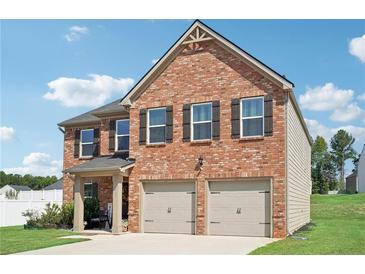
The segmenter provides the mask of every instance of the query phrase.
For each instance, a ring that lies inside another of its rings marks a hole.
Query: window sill
[[[193,140],[189,143],[192,145],[205,145],[203,144],[210,145],[212,142],[212,140]]]
[[[255,136],[251,137],[242,137],[238,140],[241,142],[250,141],[255,141],[264,140],[264,136]]]
[[[79,160],[88,160],[94,158],[93,156],[83,156],[79,157]]]
[[[146,147],[165,147],[166,145],[166,143],[159,143],[153,144],[154,143],[150,144],[146,144]]]

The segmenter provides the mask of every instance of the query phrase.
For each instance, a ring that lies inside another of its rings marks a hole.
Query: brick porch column
[[[119,175],[113,175],[112,179],[113,183],[113,199],[112,204],[113,202],[112,215],[112,233],[113,233],[117,234],[122,233],[122,192],[123,190],[122,185],[123,181],[123,177]]]
[[[74,197],[74,213],[73,230],[77,232],[80,232],[84,230],[84,183],[81,177],[76,175],[75,179],[74,186],[74,192],[75,190]]]

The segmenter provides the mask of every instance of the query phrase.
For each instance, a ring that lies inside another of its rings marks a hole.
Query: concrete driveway
[[[24,256],[25,254],[34,255],[75,255],[79,254],[118,255],[149,254],[236,254],[240,255],[247,254],[257,248],[275,241],[276,239],[257,237],[242,237],[220,236],[201,236],[191,235],[169,234],[155,234],[133,233],[128,233],[120,235],[105,235],[70,236],[73,237],[82,237],[92,239],[89,241],[82,242],[19,253]]]

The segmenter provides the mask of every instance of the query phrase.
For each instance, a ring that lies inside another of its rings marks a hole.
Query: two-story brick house
[[[113,233],[120,233],[122,213],[128,220],[128,230],[132,232],[185,233],[193,234],[283,237],[309,222],[311,185],[310,166],[310,151],[311,139],[295,98],[292,83],[199,21],[195,21],[192,25],[142,79],[138,82],[124,98],[58,124],[65,129],[64,150],[64,201],[75,201],[74,229],[79,231],[83,229],[83,198],[86,192],[99,198],[101,207],[105,208],[109,202],[113,204]]]

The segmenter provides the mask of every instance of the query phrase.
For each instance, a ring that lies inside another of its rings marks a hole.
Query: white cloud
[[[364,143],[365,139],[365,127],[358,127],[351,125],[344,126],[333,128],[329,128],[320,123],[316,120],[305,119],[307,125],[311,135],[314,139],[319,135],[323,137],[328,141],[329,141],[332,136],[337,133],[338,130],[343,129],[352,134],[352,135],[356,140],[357,142]]]
[[[87,27],[75,26],[73,26],[69,28],[69,33],[67,33],[64,37],[68,42],[72,42],[78,40],[83,35],[88,34],[89,31]]]
[[[23,162],[23,166],[10,168],[5,168],[2,170],[6,173],[20,174],[21,175],[30,174],[36,176],[52,176],[54,175],[58,177],[62,177],[62,161],[51,160],[51,158],[49,154],[38,152],[34,152],[24,157]]]
[[[364,100],[365,102],[365,91],[364,93],[358,96],[357,99],[360,100]]]
[[[11,140],[15,138],[15,129],[11,127],[2,126],[1,128],[0,126],[0,140],[2,140],[6,141]]]
[[[300,95],[299,101],[301,105],[304,109],[307,109],[315,111],[326,111],[345,107],[348,103],[352,101],[353,97],[354,91],[350,89],[346,90],[339,89],[332,83],[327,83],[323,86],[318,86],[314,88],[307,88],[307,89],[304,95]]]
[[[342,122],[347,122],[356,119],[362,120],[365,124],[365,111],[358,106],[357,103],[352,103],[341,109],[336,109],[332,114],[330,117],[331,120]]]
[[[354,38],[350,41],[349,46],[349,53],[353,55],[360,59],[361,62],[365,63],[365,33],[363,36]]]
[[[107,75],[89,74],[90,79],[71,78],[61,77],[48,83],[48,87],[52,90],[43,95],[43,98],[47,100],[58,101],[64,106],[69,107],[77,107],[81,106],[88,107],[94,107],[102,105],[111,97],[113,93],[119,93],[123,95],[127,92],[134,82],[133,78],[119,78],[117,79]]]
[[[155,64],[160,60],[158,59],[154,59],[156,58],[152,59],[151,63],[154,65]]]

